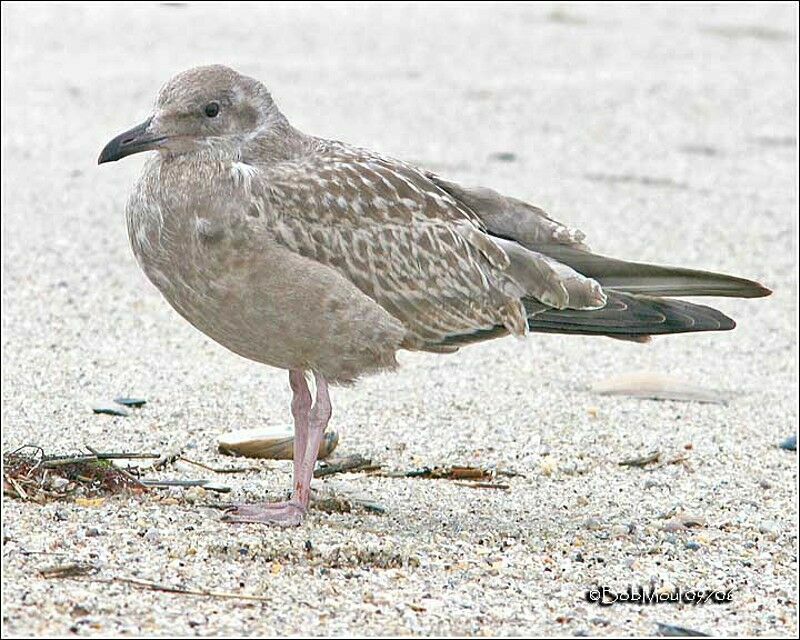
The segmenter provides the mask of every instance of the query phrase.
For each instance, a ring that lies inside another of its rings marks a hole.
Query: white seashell
[[[723,393],[713,389],[705,388],[683,379],[654,373],[632,373],[612,377],[595,383],[591,387],[592,391],[601,395],[620,395],[648,399],[723,404],[728,404],[728,397]]]
[[[294,429],[292,425],[281,425],[233,431],[223,434],[218,439],[218,449],[221,454],[258,458],[281,460],[293,460]],[[326,431],[320,444],[318,459],[324,459],[329,456],[338,444],[338,433],[334,431]]]

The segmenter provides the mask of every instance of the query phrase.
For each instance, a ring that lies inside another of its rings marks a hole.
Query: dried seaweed
[[[40,447],[24,447],[15,451],[3,454],[3,493],[8,496],[41,504],[53,500],[69,500],[79,498],[92,498],[127,493],[140,493],[146,491],[144,485],[136,478],[126,471],[116,468],[106,459],[101,459],[96,455],[85,455],[52,457],[46,456]],[[32,454],[24,449],[34,449]]]

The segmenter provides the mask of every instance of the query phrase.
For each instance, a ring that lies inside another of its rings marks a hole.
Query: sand
[[[401,354],[402,370],[334,391],[334,426],[341,434],[339,454],[362,454],[390,471],[458,464],[512,471],[507,490],[470,488],[450,481],[346,474],[314,482],[322,492],[369,495],[387,512],[313,513],[299,529],[282,530],[222,524],[216,503],[280,497],[289,485],[291,463],[259,461],[255,472],[218,476],[197,468],[168,468],[152,477],[212,479],[232,487],[231,494],[162,489],[141,497],[110,496],[102,504],[3,502],[3,628],[8,635],[242,635],[295,634],[633,635],[657,633],[661,622],[713,634],[793,635],[797,628],[797,455],[777,445],[797,429],[797,6],[786,4],[623,7],[602,5],[245,5],[4,5],[2,44],[2,451],[32,443],[61,454],[92,446],[109,451],[183,449],[187,456],[217,467],[235,462],[216,453],[216,438],[223,431],[289,422],[287,375],[228,354],[178,317],[140,273],[128,246],[122,208],[143,156],[97,168],[96,157],[107,140],[145,118],[158,87],[178,70],[205,63],[223,62],[265,81],[292,122],[303,130],[375,148],[463,182],[484,184],[535,203],[585,232],[592,247],[605,254],[725,271],[760,280],[776,291],[769,299],[714,301],[740,323],[733,333],[663,338],[646,347],[603,339],[542,336],[477,345],[450,356]],[[598,379],[648,370],[728,393],[728,405],[669,402],[598,396],[588,389]],[[733,590],[728,604],[597,606],[583,596],[591,586]],[[144,397],[149,403],[126,418],[92,414],[91,405],[122,394]],[[258,596],[261,601],[152,591],[126,580]],[[73,562],[91,563],[97,571],[80,579],[46,578],[41,569]],[[661,461],[639,469],[617,463],[656,450]],[[676,528],[675,516],[696,518],[698,527]]]

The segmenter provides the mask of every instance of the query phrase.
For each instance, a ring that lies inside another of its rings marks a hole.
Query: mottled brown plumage
[[[532,331],[603,335],[639,341],[654,333],[732,329],[733,322],[713,309],[656,297],[663,294],[759,296],[768,292],[755,283],[716,274],[627,263],[591,254],[581,233],[561,225],[536,207],[484,188],[468,188],[374,152],[304,134],[290,125],[261,83],[221,66],[195,68],[173,78],[160,92],[152,115],[145,123],[113,139],[101,154],[100,163],[145,150],[159,151],[147,162],[126,209],[130,239],[136,256],[145,273],[178,312],[207,335],[233,351],[258,362],[290,370],[296,431],[295,490],[289,503],[239,508],[231,520],[297,524],[305,511],[316,450],[330,413],[327,383],[348,383],[363,375],[395,367],[399,348],[447,352],[469,343],[511,333],[520,336]],[[303,371],[314,372],[318,396],[313,406]]]

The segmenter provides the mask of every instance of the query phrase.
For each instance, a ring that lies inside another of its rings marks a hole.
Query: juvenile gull
[[[160,90],[151,116],[142,124],[114,138],[101,152],[99,164],[154,149],[125,207],[129,237],[139,265],[172,306],[193,325],[224,346],[249,359],[289,371],[295,432],[293,492],[287,502],[235,506],[226,516],[227,521],[297,525],[308,508],[310,485],[320,441],[331,415],[329,384],[348,384],[367,374],[395,368],[398,349],[451,352],[467,344],[509,334],[523,336],[530,331],[607,336],[643,342],[655,334],[733,329],[734,322],[715,309],[662,296],[761,297],[771,292],[753,281],[708,272],[625,262],[590,253],[582,233],[554,221],[541,209],[486,188],[468,188],[408,164],[357,147],[304,134],[290,125],[262,84],[222,65],[195,68],[177,75]],[[313,403],[305,372],[313,373],[316,389]]]

